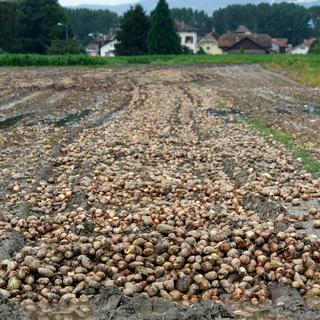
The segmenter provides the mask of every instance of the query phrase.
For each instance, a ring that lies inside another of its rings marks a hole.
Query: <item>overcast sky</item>
[[[112,5],[132,3],[139,1],[137,0],[59,0],[59,3],[65,6],[70,6],[82,4],[89,4],[108,5]]]

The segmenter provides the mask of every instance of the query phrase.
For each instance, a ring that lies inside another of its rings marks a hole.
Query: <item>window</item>
[[[186,36],[186,43],[190,43],[193,44],[193,37],[191,36]]]

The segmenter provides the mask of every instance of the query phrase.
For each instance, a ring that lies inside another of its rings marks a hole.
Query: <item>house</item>
[[[99,56],[99,45],[96,43],[92,43],[88,44],[85,48],[86,54],[90,56],[94,56],[93,57]]]
[[[197,53],[198,49],[198,37],[197,33],[198,29],[195,28],[184,23],[185,22],[176,21],[176,25],[177,31],[181,39],[181,45],[190,49],[193,53]]]
[[[239,26],[234,32],[230,32],[219,37],[219,46],[224,52],[231,53],[248,53],[263,54],[267,54],[271,52],[272,44],[272,38],[268,34],[264,34],[252,33],[247,27],[243,26]]]
[[[100,48],[100,56],[103,57],[114,57],[115,55],[115,46],[118,42],[115,37],[116,36],[112,36],[107,39]]]
[[[289,47],[288,40],[287,38],[273,38],[272,40],[272,44],[271,51],[275,53],[285,53],[287,52]]]
[[[313,43],[317,41],[317,38],[312,38],[307,40],[306,41],[305,39],[303,43],[292,48],[289,52],[291,54],[305,54],[309,53],[311,47]]]
[[[223,52],[223,50],[219,48],[219,34],[213,31],[213,32],[207,34],[200,39],[199,40],[198,46],[199,50],[200,48],[207,54],[215,55],[222,54]]]
[[[115,35],[109,36],[100,34],[95,38],[95,42],[93,43],[88,44],[85,48],[87,55],[94,56],[108,57],[112,57],[115,56],[115,46],[117,42]]]

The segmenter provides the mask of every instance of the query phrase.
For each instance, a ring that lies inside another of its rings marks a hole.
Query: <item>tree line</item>
[[[76,53],[80,52],[80,44],[74,38],[73,26],[65,9],[59,5],[58,0],[26,0],[6,1],[0,1],[0,48],[5,51],[10,52],[35,53],[45,54],[46,53]],[[61,52],[61,48],[65,49]]]
[[[183,21],[192,26],[197,28],[200,36],[204,35],[214,29],[221,34],[234,30],[240,25],[245,25],[253,31],[261,33],[267,33],[274,37],[287,38],[291,43],[296,44],[312,36],[320,37],[320,6],[315,6],[308,9],[300,5],[284,2],[271,4],[267,3],[263,3],[256,5],[251,4],[243,5],[230,5],[225,8],[219,9],[210,16],[205,11],[194,10],[190,8],[172,8],[170,12],[173,19]],[[118,26],[121,18],[115,13],[105,10],[73,9],[67,9],[68,13],[75,28],[76,33],[84,44],[89,41],[88,37],[88,33],[93,32],[107,33],[109,29]]]
[[[61,7],[57,0],[5,0],[0,2],[0,49],[9,52],[59,53],[78,53],[87,44],[93,41],[89,34],[95,35],[99,33],[106,34],[120,26],[120,33],[118,37],[125,37],[123,32],[126,18],[132,18],[134,7],[121,17],[115,13],[108,10],[68,9]],[[170,15],[173,20],[179,20],[196,27],[199,31],[199,35],[203,35],[215,29],[218,33],[222,34],[235,29],[241,24],[245,25],[255,32],[267,33],[274,37],[286,38],[295,45],[312,36],[320,37],[320,6],[308,8],[292,3],[277,3],[273,4],[263,3],[257,5],[231,5],[216,11],[210,16],[203,11],[194,10],[190,8],[170,9]],[[134,12],[142,17],[141,23],[149,33],[148,25],[151,29],[157,19],[152,19],[152,13],[148,16],[139,8],[140,12]],[[132,51],[145,52],[148,45],[145,43]],[[68,35],[68,41],[66,35],[66,28]],[[159,34],[163,35],[159,29]],[[116,49],[120,52],[124,50]]]

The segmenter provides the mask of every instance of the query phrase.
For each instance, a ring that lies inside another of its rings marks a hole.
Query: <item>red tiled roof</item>
[[[226,51],[232,50],[235,47],[245,41],[248,40],[253,43],[256,47],[262,49],[260,50],[264,50],[266,53],[270,53],[269,48],[267,48],[263,46],[248,35],[243,37],[238,41],[234,43],[231,47],[227,48]]]
[[[271,48],[272,44],[272,38],[267,34],[254,34],[248,35],[242,34],[231,33],[220,36],[219,41],[219,46],[224,49],[226,49],[232,46],[244,38],[248,38],[257,43],[264,48],[268,49]]]
[[[317,38],[309,38],[311,39],[304,40],[304,44],[308,46],[310,46],[314,44],[317,40]]]
[[[219,38],[219,35],[216,33],[207,33],[206,35],[202,37],[200,41],[209,41],[218,42]]]
[[[281,47],[287,47],[288,45],[288,39],[286,38],[274,38],[272,39],[272,43],[273,43]]]

